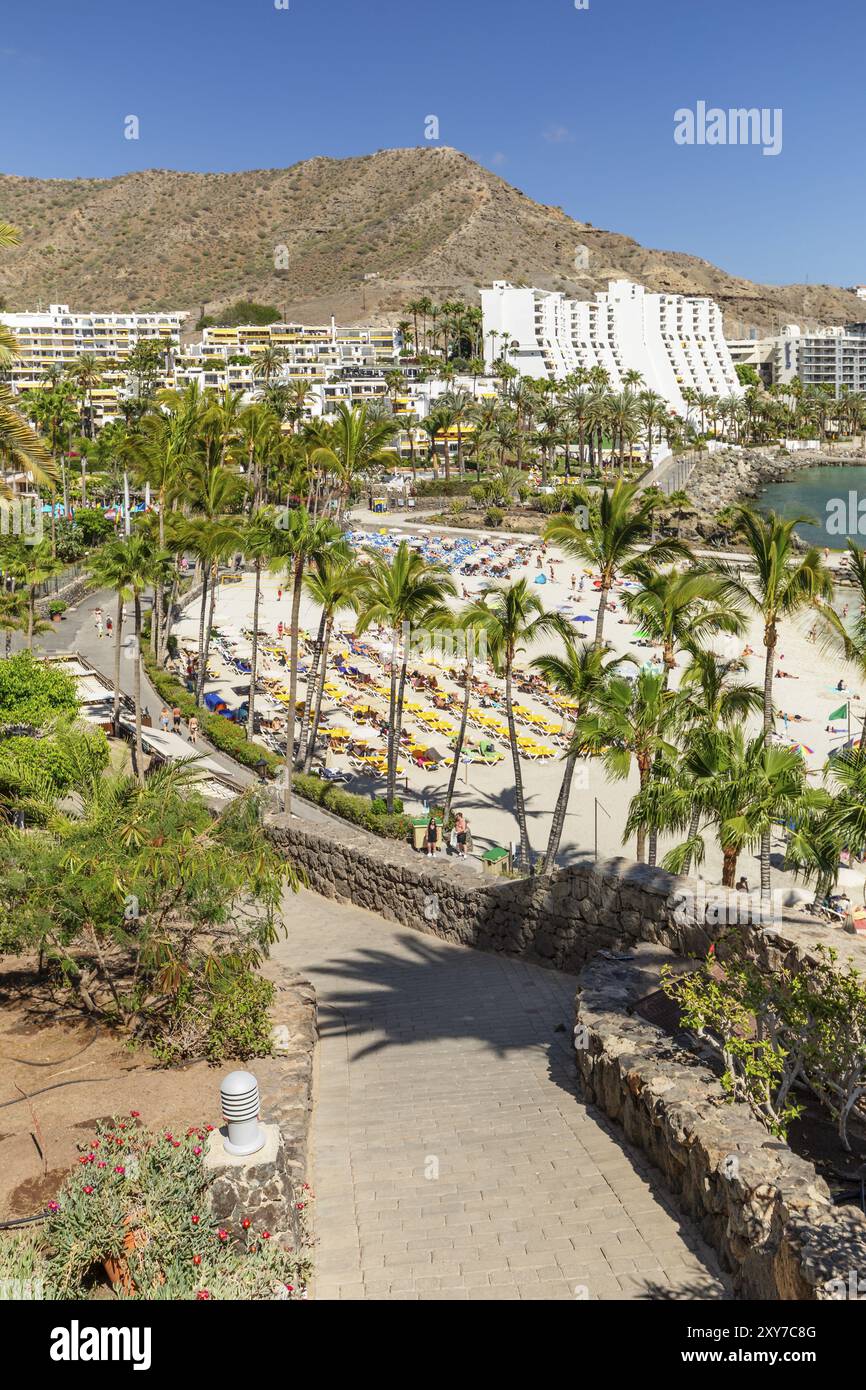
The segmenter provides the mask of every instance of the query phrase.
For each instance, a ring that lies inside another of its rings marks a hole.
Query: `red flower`
[[[59,1203],[55,1201],[48,1202],[48,1210],[53,1213],[59,1212],[60,1208]]]
[[[114,1172],[120,1175],[125,1175],[125,1167],[122,1165],[118,1165],[114,1167]]]
[[[200,1266],[201,1262],[201,1255],[197,1254],[193,1256],[193,1262],[194,1266]]]
[[[202,1148],[199,1146],[194,1146],[193,1152],[195,1156],[200,1156],[202,1152]]]
[[[218,1231],[218,1236],[221,1241],[228,1241],[228,1231],[221,1227]]]
[[[173,1140],[172,1142],[172,1146],[175,1147],[180,1147],[180,1141],[178,1140]]]
[[[139,1118],[141,1113],[136,1110],[132,1110],[129,1115],[133,1118]]]
[[[271,1239],[271,1233],[267,1230],[262,1231],[262,1239]]]
[[[249,1229],[251,1224],[250,1220],[247,1218],[242,1219],[242,1228],[245,1230]]]
[[[199,1223],[200,1219],[199,1215],[195,1214],[191,1217],[192,1224],[196,1225]]]
[[[210,1299],[210,1294],[208,1290],[204,1289],[198,1291],[196,1295],[197,1301],[206,1301]]]
[[[83,1190],[86,1195],[91,1195],[95,1189],[89,1185],[85,1185]]]
[[[170,1132],[165,1132],[164,1138],[169,1142],[173,1140],[173,1134]]]
[[[290,1284],[286,1283],[285,1286],[286,1290],[290,1293],[294,1291],[294,1286]]]
[[[99,1161],[96,1166],[101,1169],[107,1167],[107,1163],[104,1161]]]
[[[98,1140],[90,1141],[90,1146],[89,1146],[91,1150],[95,1150],[99,1148],[100,1144]]]
[[[212,1132],[214,1128],[215,1127],[211,1124],[207,1124],[205,1127],[207,1131],[208,1132]]]

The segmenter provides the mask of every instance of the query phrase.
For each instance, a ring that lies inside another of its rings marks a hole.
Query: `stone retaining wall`
[[[730,1104],[713,1072],[657,1028],[630,1012],[635,1002],[658,988],[660,967],[674,959],[665,949],[645,944],[627,956],[603,952],[581,974],[575,1035],[577,1066],[586,1097],[624,1128],[625,1136],[649,1155],[687,1212],[732,1272],[735,1292],[745,1298],[772,1300],[827,1300],[847,1297],[850,1274],[866,1275],[866,1218],[857,1207],[833,1207],[827,1186],[810,1163],[795,1155],[787,1144],[771,1136],[744,1104]]]
[[[214,1219],[240,1238],[242,1219],[249,1218],[257,1229],[265,1228],[287,1246],[300,1251],[305,1239],[305,1222],[297,1205],[308,1170],[309,1133],[312,1110],[313,1063],[317,1035],[315,990],[311,983],[293,972],[273,966],[267,972],[277,991],[272,1011],[275,1055],[245,1064],[259,1081],[262,1121],[278,1130],[278,1150],[267,1162],[253,1159],[238,1166],[220,1164],[219,1144],[214,1144],[216,1174],[211,1189],[211,1205]]]
[[[430,861],[399,842],[385,841],[335,819],[325,826],[276,815],[267,820],[271,838],[305,874],[311,888],[323,896],[353,903],[406,926],[462,944],[514,956],[577,974],[601,948],[623,949],[644,942],[656,943],[684,957],[702,957],[720,932],[712,923],[715,889],[622,859],[559,870],[549,879],[497,879],[480,872],[476,861],[465,862],[443,856]],[[830,943],[866,977],[866,941],[782,911],[771,929],[753,931],[756,955],[773,963],[811,953],[818,942]],[[736,906],[742,899],[732,892],[727,901]]]

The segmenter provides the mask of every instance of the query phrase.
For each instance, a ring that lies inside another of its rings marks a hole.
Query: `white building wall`
[[[634,369],[641,374],[644,387],[661,395],[678,413],[685,413],[684,388],[722,396],[742,392],[725,340],[721,311],[711,299],[650,293],[641,286],[625,280],[610,283],[606,292],[597,292],[593,301],[570,300],[560,293],[511,286],[501,281],[482,293],[486,360],[489,366],[501,353],[502,344],[515,341],[518,346],[507,358],[524,375],[561,379],[578,368],[604,367],[614,391],[622,390],[625,374]],[[487,336],[493,327],[500,336],[493,341]]]

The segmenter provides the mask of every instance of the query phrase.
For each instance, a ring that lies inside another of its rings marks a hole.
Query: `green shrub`
[[[371,799],[370,808],[373,814],[380,815],[387,813],[387,802],[385,797],[375,797]],[[395,796],[394,803],[394,812],[398,814],[403,814],[403,802],[401,798]]]
[[[501,525],[505,515],[502,509],[496,506],[490,506],[485,513],[484,518],[485,525],[492,528],[497,528]]]
[[[66,603],[61,600],[54,599],[48,605],[48,613],[50,617],[58,616],[62,614],[66,611],[67,607]]]
[[[159,1032],[152,1038],[152,1047],[157,1059],[168,1066],[203,1056],[214,1065],[229,1059],[243,1060],[272,1055],[270,1010],[275,992],[273,983],[252,972],[230,977],[224,984],[217,980],[212,989],[202,991],[196,980],[186,980],[179,990],[169,1013],[159,1020]]]
[[[38,660],[26,649],[0,662],[0,726],[20,724],[40,727],[58,715],[75,715],[78,709],[76,682],[67,672],[52,664]]]
[[[414,487],[417,497],[457,497],[470,495],[472,489],[464,479],[439,479],[419,480]]]

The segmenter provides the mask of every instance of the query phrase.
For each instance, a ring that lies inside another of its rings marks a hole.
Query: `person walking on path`
[[[190,717],[188,727],[188,734],[189,742],[195,744],[198,734],[199,722],[196,716],[194,715]]]
[[[175,706],[172,711],[173,729],[175,733],[180,733],[182,714],[180,707]]]
[[[427,825],[425,853],[429,857],[435,855],[437,836],[437,822],[434,814],[431,812]]]
[[[454,827],[456,835],[457,851],[459,857],[466,857],[467,836],[468,830],[468,823],[466,818],[462,812],[458,812],[455,818],[455,823]]]
[[[103,613],[101,608],[97,607],[94,611],[94,623],[97,637],[101,639],[103,635]]]
[[[168,732],[169,730],[169,726],[170,716],[168,707],[164,705],[161,710],[159,721],[161,731]]]

